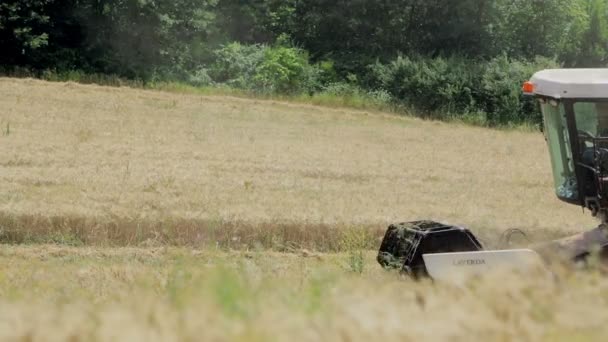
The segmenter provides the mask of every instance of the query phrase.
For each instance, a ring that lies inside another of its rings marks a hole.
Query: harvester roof
[[[532,87],[527,91],[532,94],[557,98],[608,98],[608,69],[547,69],[534,74],[530,81]]]

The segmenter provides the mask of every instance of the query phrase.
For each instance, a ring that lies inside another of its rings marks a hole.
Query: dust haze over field
[[[377,336],[407,339],[455,339],[545,340],[604,337],[608,284],[599,272],[558,272],[559,281],[535,274],[504,281],[485,277],[459,288],[427,282],[416,283],[380,269],[373,260],[381,233],[389,222],[428,218],[469,226],[491,246],[504,229],[521,228],[534,240],[548,239],[588,229],[596,224],[589,214],[555,200],[545,142],[540,132],[500,131],[374,113],[299,104],[215,96],[207,96],[2,78],[0,82],[0,241],[0,337],[5,339],[158,340],[242,339],[363,340]]]

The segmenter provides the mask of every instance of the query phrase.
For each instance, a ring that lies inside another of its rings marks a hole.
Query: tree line
[[[608,0],[250,0],[3,0],[0,5],[0,68],[6,73],[16,70],[29,70],[34,73],[79,71],[83,73],[115,75],[144,82],[176,81],[205,86],[226,86],[253,91],[282,94],[312,94],[356,95],[410,109],[425,116],[445,117],[460,116],[485,124],[494,125],[540,120],[535,108],[519,95],[519,84],[537,69],[548,67],[604,67],[608,62]]]

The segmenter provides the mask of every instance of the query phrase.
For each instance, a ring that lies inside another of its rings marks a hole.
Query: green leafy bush
[[[364,89],[357,85],[351,82],[336,82],[325,85],[313,95],[313,101],[319,104],[330,105],[344,106],[356,108],[367,108],[387,110],[392,110],[392,96],[385,89],[368,90]]]
[[[307,53],[300,49],[288,47],[279,46],[265,49],[264,57],[256,72],[254,79],[256,89],[266,93],[294,94],[305,91],[314,85],[316,78],[316,72],[309,62]]]
[[[311,93],[320,88],[319,78],[322,73],[331,73],[331,66],[324,65],[324,69],[309,63],[308,54],[303,50],[293,47],[257,45],[244,45],[236,42],[224,46],[214,52],[215,61],[208,70],[203,67],[199,69],[199,76],[194,75],[191,80],[197,83],[204,81],[208,85],[215,83],[238,89],[242,89],[267,94],[290,94]],[[205,78],[203,71],[209,76],[209,80]]]
[[[189,75],[188,79],[188,83],[198,87],[202,87],[213,86],[214,82],[212,78],[209,74],[209,69],[203,66],[197,69]]]
[[[210,77],[214,82],[227,85],[239,89],[248,89],[253,88],[253,80],[257,72],[265,57],[266,51],[268,47],[256,44],[252,45],[244,45],[237,42],[233,42],[222,47],[214,51],[215,61],[210,67],[208,73]]]
[[[541,116],[531,99],[525,98],[521,91],[521,84],[539,70],[557,66],[553,60],[541,58],[530,61],[512,60],[505,57],[497,57],[487,62],[458,58],[440,58],[428,59],[399,56],[391,62],[384,64],[378,62],[370,66],[372,85],[387,92],[393,101],[412,108],[422,116],[439,119],[459,119],[470,122],[492,126],[525,123],[523,122],[540,123]]]
[[[530,62],[518,60],[511,60],[503,56],[493,59],[485,64],[479,85],[480,89],[477,98],[479,105],[479,110],[485,112],[487,122],[493,125],[504,125],[512,123],[522,123],[527,122],[540,123],[542,119],[538,107],[533,102],[533,98],[525,97],[521,90],[521,85],[537,71],[548,68],[556,67],[556,63],[549,59],[539,58]]]
[[[388,64],[376,63],[370,67],[377,80],[376,84],[379,88],[384,89],[396,100],[413,107],[422,112],[423,116],[435,117],[451,113],[459,113],[471,111],[475,104],[472,87],[476,67],[466,64],[465,60],[440,58],[432,59],[412,59],[404,56],[400,56]]]

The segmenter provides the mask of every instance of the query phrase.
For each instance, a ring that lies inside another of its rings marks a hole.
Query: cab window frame
[[[565,201],[574,204],[578,204],[584,207],[586,202],[584,195],[584,191],[585,181],[583,175],[585,168],[583,165],[582,156],[580,153],[580,142],[578,136],[578,128],[576,124],[576,113],[574,107],[576,103],[608,103],[608,98],[564,98],[560,100],[563,104],[566,115],[566,122],[569,136],[573,151],[572,156],[575,167],[575,175],[577,182],[579,197],[578,201]],[[578,151],[575,154],[574,151]]]

